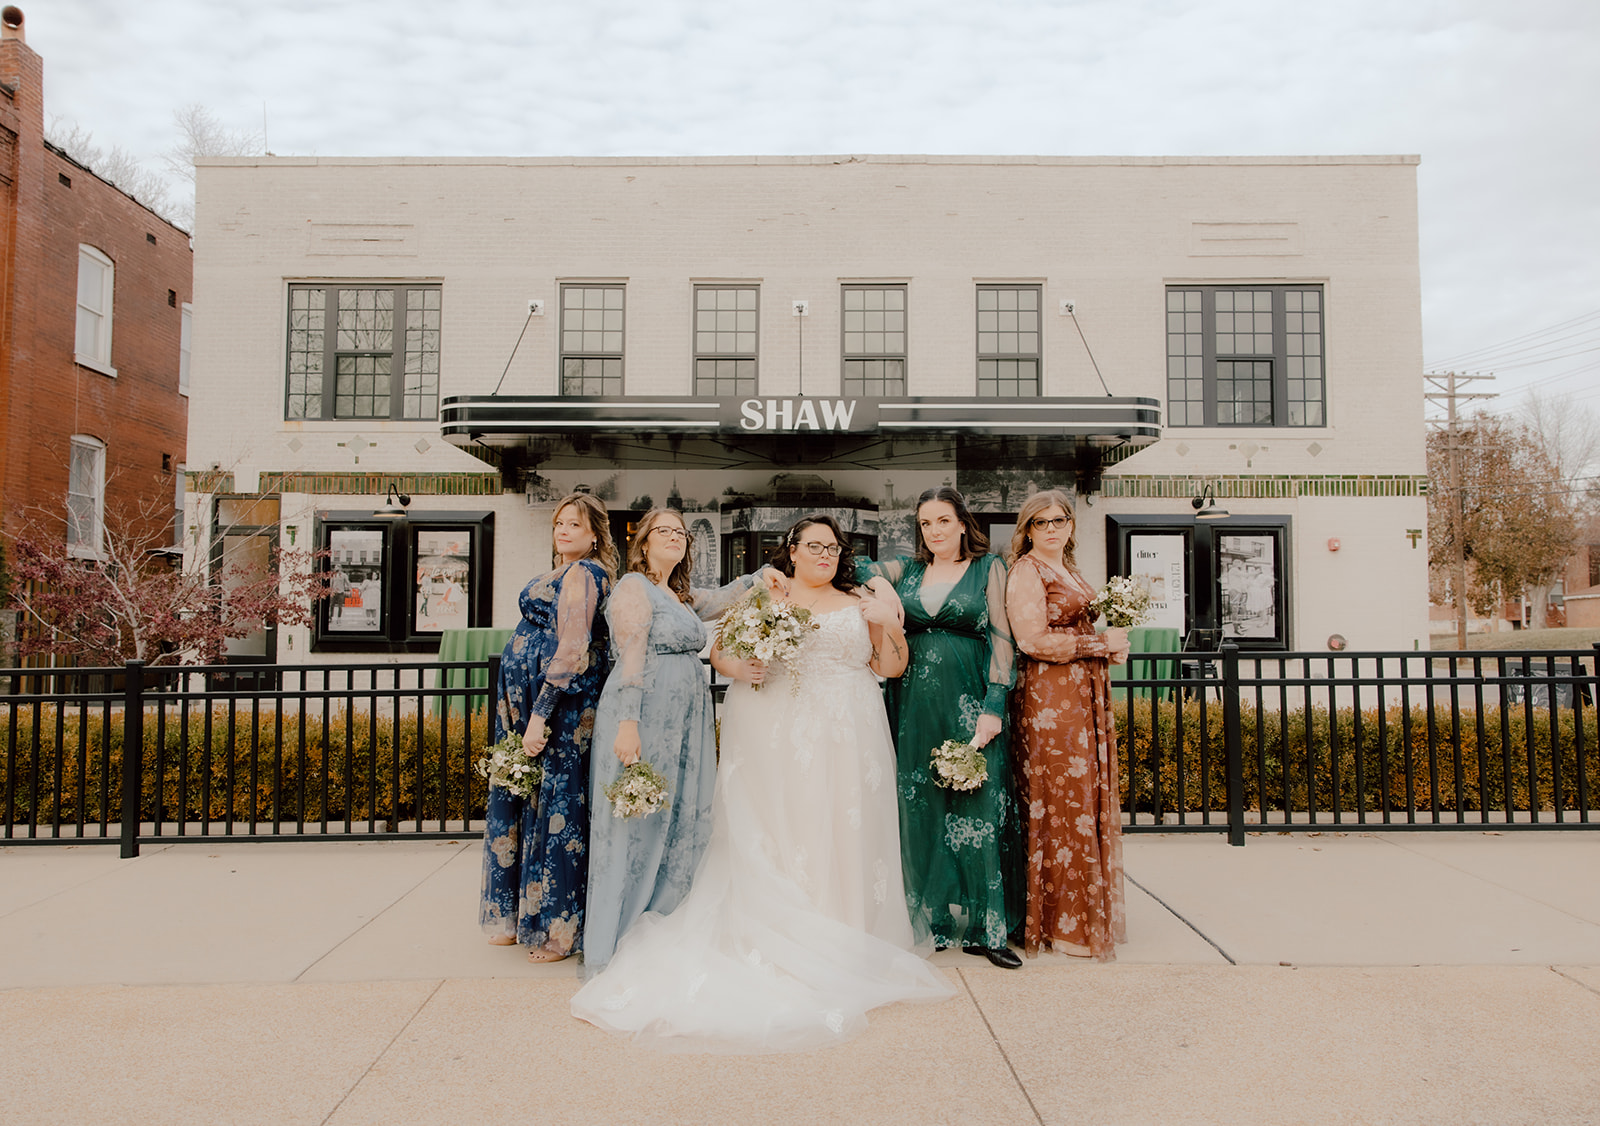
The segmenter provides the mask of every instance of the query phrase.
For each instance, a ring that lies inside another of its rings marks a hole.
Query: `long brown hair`
[[[587,523],[595,541],[587,557],[596,561],[603,567],[610,578],[615,579],[619,569],[619,558],[610,533],[607,509],[602,501],[590,493],[571,493],[562,499],[553,510],[551,519],[552,525],[566,507],[575,507]],[[553,562],[559,566],[560,558],[553,548]]]
[[[811,514],[800,519],[791,528],[785,537],[784,543],[774,553],[769,564],[791,579],[794,574],[794,566],[790,554],[790,549],[799,545],[804,530],[815,525],[825,526],[833,533],[841,549],[837,567],[831,581],[833,588],[848,593],[858,585],[855,578],[855,562],[850,542],[835,519],[827,514]]]
[[[920,526],[920,509],[924,504],[934,501],[940,501],[950,505],[963,526],[965,534],[961,542],[958,559],[963,561],[985,555],[990,551],[990,542],[967,507],[962,494],[950,485],[927,489],[920,495],[913,513],[913,521],[915,540],[914,558],[925,564],[933,562],[933,555],[924,541]]]
[[[1030,532],[1032,520],[1042,512],[1052,506],[1060,507],[1071,522],[1071,530],[1063,550],[1063,561],[1075,569],[1076,523],[1072,500],[1060,490],[1051,489],[1037,492],[1025,500],[1018,513],[1016,529],[1013,534],[1007,556],[1007,565],[1014,564],[1017,559],[1031,551],[1033,544]]]
[[[675,516],[685,532],[685,553],[667,578],[667,586],[682,603],[690,602],[690,577],[693,565],[693,539],[688,534],[687,524],[678,510],[659,506],[648,511],[638,522],[628,548],[627,571],[644,574],[651,582],[658,582],[659,577],[650,571],[646,549],[646,540],[665,515]]]

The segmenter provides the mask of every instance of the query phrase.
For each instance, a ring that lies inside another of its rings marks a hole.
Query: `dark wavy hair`
[[[855,560],[849,539],[832,516],[816,513],[801,518],[789,530],[782,545],[774,553],[769,564],[791,579],[794,574],[794,566],[789,554],[790,549],[799,545],[805,529],[817,525],[825,526],[833,533],[842,550],[831,585],[841,591],[848,592],[854,589],[858,584],[855,578]]]
[[[945,485],[926,490],[919,496],[912,516],[915,539],[914,558],[925,564],[933,562],[933,555],[923,540],[918,513],[924,504],[934,501],[940,501],[951,505],[966,532],[960,547],[959,560],[966,560],[983,556],[990,551],[990,541],[969,510],[961,493],[952,486]]]
[[[650,510],[638,521],[627,552],[627,571],[642,573],[654,583],[660,578],[649,570],[646,549],[646,539],[666,514],[677,518],[686,535],[684,556],[674,567],[667,579],[667,586],[680,601],[687,604],[690,600],[690,577],[693,565],[693,542],[681,513],[672,508],[658,507]]]
[[[598,562],[612,579],[618,576],[619,568],[619,557],[610,532],[608,513],[603,501],[589,493],[572,493],[562,499],[552,511],[551,520],[552,525],[566,507],[574,507],[582,516],[596,539],[588,557]],[[552,550],[554,562],[559,565],[559,555]]]

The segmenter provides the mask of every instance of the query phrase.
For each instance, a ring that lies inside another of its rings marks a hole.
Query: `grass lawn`
[[[1468,633],[1468,650],[1520,650],[1525,649],[1548,650],[1587,650],[1600,641],[1600,628],[1554,628],[1534,630],[1521,630],[1493,633]],[[1446,635],[1432,635],[1430,647],[1433,651],[1457,649],[1457,635],[1453,632]]]

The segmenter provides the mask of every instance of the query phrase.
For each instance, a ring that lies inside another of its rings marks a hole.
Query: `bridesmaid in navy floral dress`
[[[498,742],[508,731],[522,734],[525,747],[540,757],[545,773],[536,799],[528,800],[491,785],[487,805],[480,923],[494,945],[527,945],[530,961],[557,961],[580,950],[588,866],[588,773],[596,704],[607,669],[606,629],[600,609],[610,589],[617,563],[603,503],[588,494],[572,494],[558,504],[553,523],[557,567],[529,583],[518,600],[523,619],[502,654],[491,736]]]

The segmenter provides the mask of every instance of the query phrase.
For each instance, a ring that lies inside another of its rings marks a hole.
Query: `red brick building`
[[[44,140],[43,60],[25,44],[22,11],[8,5],[0,15],[0,342],[0,529],[11,534],[30,521],[41,521],[63,537],[76,555],[95,559],[102,549],[106,516],[141,513],[154,525],[171,522],[179,491],[187,432],[187,323],[192,292],[192,255],[189,236]]]

